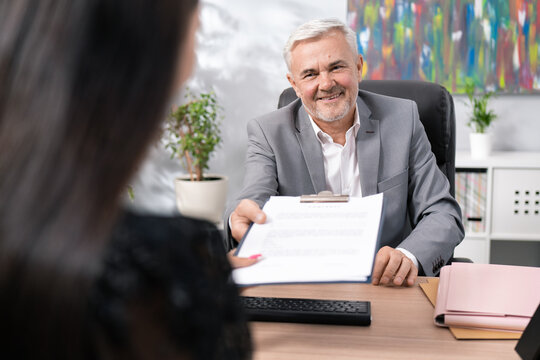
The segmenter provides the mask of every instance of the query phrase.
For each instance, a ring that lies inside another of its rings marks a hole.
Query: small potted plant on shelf
[[[226,200],[227,186],[227,178],[221,175],[207,174],[208,163],[212,154],[221,141],[218,113],[219,107],[214,92],[202,93],[196,96],[188,90],[186,96],[187,102],[172,110],[166,121],[166,148],[170,149],[173,157],[177,157],[188,171],[188,175],[177,177],[175,181],[176,200],[179,211],[183,215],[207,220],[217,224],[221,222]]]
[[[497,116],[492,110],[488,110],[488,100],[495,94],[492,92],[486,92],[479,94],[475,94],[475,85],[472,80],[468,79],[466,83],[465,90],[469,100],[469,105],[472,109],[472,114],[467,124],[472,130],[470,136],[471,158],[486,158],[491,152],[491,134],[487,131]]]

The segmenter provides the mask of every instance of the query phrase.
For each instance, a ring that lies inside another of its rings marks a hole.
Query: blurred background
[[[286,66],[282,57],[282,49],[289,35],[297,26],[311,19],[333,17],[348,23],[348,0],[275,0],[262,2],[249,0],[203,0],[201,10],[201,26],[198,36],[197,63],[188,86],[194,93],[214,91],[222,109],[222,143],[210,162],[210,173],[225,174],[229,179],[228,200],[233,199],[242,185],[247,137],[246,124],[250,119],[276,109],[279,95],[284,88],[289,87],[286,77]],[[540,96],[528,94],[504,94],[490,100],[490,107],[499,115],[492,129],[494,150],[540,151]],[[156,143],[131,183],[135,196],[133,200],[125,199],[128,206],[144,212],[167,214],[177,213],[173,183],[174,177],[185,172],[178,160],[172,159],[162,143]],[[469,112],[466,96],[454,94],[457,128],[457,150],[469,150],[469,129],[466,125]],[[174,96],[173,106],[183,103],[184,90]]]

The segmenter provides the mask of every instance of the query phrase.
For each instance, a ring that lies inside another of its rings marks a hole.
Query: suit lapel
[[[324,169],[324,163],[322,151],[320,144],[313,130],[307,113],[302,105],[298,110],[296,120],[296,127],[297,131],[296,135],[300,145],[309,173],[312,183],[316,193],[326,190],[326,183]]]
[[[380,147],[379,121],[372,118],[372,113],[359,95],[357,102],[357,108],[359,113],[360,123],[360,128],[356,138],[356,145],[357,157],[359,164],[359,169],[362,192],[362,196],[369,196],[377,193],[377,186],[379,169]]]

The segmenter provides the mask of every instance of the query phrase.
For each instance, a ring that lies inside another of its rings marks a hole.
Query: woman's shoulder
[[[154,323],[167,338],[157,341],[173,341],[177,347],[200,355],[194,358],[220,358],[231,351],[238,354],[248,354],[250,347],[249,335],[235,285],[231,281],[231,269],[226,257],[219,229],[207,222],[178,216],[174,217],[142,215],[127,212],[122,214],[113,230],[101,273],[94,292],[93,305],[98,323],[112,333],[110,339],[129,339],[126,343],[132,343],[131,334],[135,334],[133,317],[140,317],[140,312],[135,314],[130,310],[136,308],[151,312],[152,317],[162,320]],[[223,337],[228,327],[239,338],[228,345]],[[217,337],[207,335],[209,331]]]
[[[201,251],[206,248],[203,252],[208,255],[224,259],[225,250],[223,246],[222,232],[212,224],[206,221],[180,216],[143,215],[125,211],[120,217],[112,233],[112,250],[127,250],[133,246],[137,246],[153,252],[165,251],[169,252],[168,256],[184,257],[188,256],[202,256]],[[198,251],[198,254],[191,254],[192,251]]]
[[[113,230],[113,238],[120,238],[128,236],[134,238],[141,239],[143,238],[158,241],[163,241],[175,239],[179,237],[190,239],[191,237],[204,235],[211,236],[221,235],[219,231],[213,224],[206,221],[180,216],[167,216],[138,214],[130,211],[126,211],[119,216],[119,218]]]

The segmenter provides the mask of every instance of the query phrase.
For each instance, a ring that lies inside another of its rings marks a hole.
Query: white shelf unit
[[[485,231],[478,233],[466,231],[464,240],[455,250],[455,257],[468,257],[476,263],[488,263],[492,262],[525,265],[540,266],[540,152],[512,152],[495,152],[485,159],[472,159],[469,152],[456,152],[456,179],[458,172],[477,171],[485,171],[487,179],[485,213],[483,218]],[[519,259],[528,259],[528,263],[521,264]],[[497,253],[493,252],[495,248],[501,249]],[[516,254],[519,250],[523,254]]]

